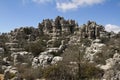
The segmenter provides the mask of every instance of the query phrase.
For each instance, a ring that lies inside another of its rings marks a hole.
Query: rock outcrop
[[[58,16],[55,18],[55,20],[50,19],[52,20],[48,19],[43,20],[43,22],[39,23],[38,27],[40,32],[40,33],[50,35],[54,36],[52,35],[57,36],[58,36],[62,34],[65,35],[65,34],[69,34],[74,33],[74,30],[77,26],[76,22],[74,21],[76,20],[66,20],[62,17]]]
[[[111,32],[106,32],[104,28],[104,26],[100,25],[93,21],[88,21],[87,24],[83,24],[83,25],[79,27],[75,20],[69,19],[71,20],[67,20],[63,17],[57,16],[54,20],[52,19],[45,19],[40,23],[39,23],[37,28],[31,27],[25,27],[17,28],[9,33],[1,34],[0,35],[0,71],[4,71],[4,79],[7,80],[20,80],[20,75],[17,69],[18,68],[22,69],[21,68],[21,67],[25,69],[29,67],[31,69],[36,70],[40,68],[44,70],[50,67],[52,68],[51,64],[52,65],[56,66],[60,66],[62,65],[57,65],[57,62],[62,61],[68,63],[68,65],[66,65],[66,68],[71,69],[72,67],[75,68],[71,73],[70,71],[66,72],[70,74],[71,77],[72,72],[75,73],[76,74],[72,76],[76,76],[78,68],[79,67],[86,65],[86,62],[92,64],[94,69],[92,69],[92,70],[96,69],[94,73],[99,73],[99,69],[103,71],[104,71],[103,79],[108,80],[120,80],[120,55],[119,50],[114,53],[113,52],[109,53],[109,49],[107,54],[107,51],[103,53],[104,49],[103,48],[107,49],[108,47],[110,50],[109,46],[113,45],[113,49],[114,47],[114,43],[120,50],[119,45],[119,38],[118,40],[114,40],[115,42],[111,44],[107,44],[108,41],[113,39],[117,39],[117,37],[120,37],[118,33],[117,36],[115,33]],[[57,71],[59,67],[55,67]],[[90,69],[86,69],[86,71],[88,70]],[[47,73],[50,71],[48,70],[49,71],[45,73]],[[37,72],[35,75],[38,74]],[[6,53],[5,54],[5,55],[2,54]],[[52,71],[52,69],[49,70]],[[61,74],[64,75],[64,74],[65,73]],[[67,52],[66,50],[67,47]]]
[[[4,80],[21,80],[20,74],[15,67],[13,67],[9,66],[4,72]]]
[[[26,52],[27,51],[23,51],[21,52],[15,52],[11,54],[11,57],[15,66],[17,65],[21,65],[23,62],[23,64],[26,63],[26,64],[31,62],[33,58],[33,57],[32,53]]]
[[[83,24],[80,28],[80,37],[83,38],[96,39],[97,38],[104,37],[105,32],[106,34],[104,27],[101,25],[96,24],[96,22],[90,21],[88,21],[87,24]]]
[[[4,49],[2,48],[0,48],[0,55],[4,54]]]
[[[104,65],[99,65],[100,68],[104,70],[105,74],[104,72],[103,78],[106,80],[119,80],[120,78],[120,68],[119,70],[120,64],[120,56],[119,52],[115,51],[117,52],[113,55],[113,57],[106,60],[106,64]]]
[[[96,39],[92,42],[91,46],[86,48],[86,51],[84,57],[85,59],[91,62],[94,62],[94,60],[97,56],[97,55],[102,53],[102,48],[106,45],[100,42],[102,41],[100,39]]]
[[[59,55],[65,50],[66,46],[64,42],[64,41],[65,40],[61,41],[61,45],[57,48],[58,47],[52,48],[47,48],[47,50],[43,52],[42,51],[38,57],[34,57],[32,63],[33,68],[37,68],[41,66],[44,67],[46,67],[50,65],[51,64],[56,64],[58,62],[63,60],[63,57],[57,56]]]

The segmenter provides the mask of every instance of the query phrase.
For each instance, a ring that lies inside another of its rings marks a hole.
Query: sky
[[[8,32],[16,28],[28,26],[32,26],[37,27],[37,26],[40,21],[41,23],[43,19],[47,19],[47,18],[51,19],[55,19],[57,15],[58,16],[61,16],[65,18],[66,19],[73,19],[77,21],[79,25],[81,25],[85,23],[89,20],[95,21],[98,24],[104,25],[106,30],[108,31],[112,31],[111,30],[117,33],[118,32],[120,31],[120,0],[0,0],[0,32]]]

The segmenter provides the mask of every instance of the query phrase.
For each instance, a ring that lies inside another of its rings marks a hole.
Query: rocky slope
[[[100,25],[95,22],[91,21],[89,21],[81,26],[78,26],[78,25],[75,20],[66,20],[62,17],[58,16],[54,20],[50,19],[46,19],[42,21],[42,22],[38,24],[38,28],[30,27],[22,27],[14,30],[8,33],[4,33],[0,35],[0,73],[4,74],[4,79],[6,80],[10,79],[11,80],[40,80],[43,78],[47,80],[80,80],[89,79],[91,80],[92,78],[96,79],[113,80],[119,80],[120,78],[120,46],[120,33],[116,34],[112,32],[106,32],[104,28],[104,26]]]

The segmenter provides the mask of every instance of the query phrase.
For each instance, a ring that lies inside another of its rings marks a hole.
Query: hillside
[[[38,23],[38,27],[36,28],[29,26],[31,27],[25,27],[17,28],[13,30],[8,33],[4,33],[0,34],[0,74],[4,74],[4,79],[7,80],[90,80],[94,79],[99,80],[120,80],[120,33],[108,32],[105,30],[104,26],[93,21],[88,21],[87,23],[80,26],[77,24],[75,20],[70,20],[72,19],[67,20],[63,17],[57,16],[54,20],[52,19],[44,19],[42,22]]]

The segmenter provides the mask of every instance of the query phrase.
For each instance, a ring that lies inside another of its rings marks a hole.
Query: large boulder
[[[106,71],[107,70],[114,69],[112,68],[117,69],[118,67],[119,65],[120,67],[120,54],[119,53],[115,53],[113,56],[113,58],[110,58],[106,60],[106,64],[105,65],[101,65],[100,68]]]
[[[4,72],[4,80],[21,80],[20,75],[20,74],[17,69],[18,68],[12,67],[11,66],[7,68]]]
[[[2,65],[8,66],[11,65],[12,62],[10,61],[9,57],[4,57],[2,61]]]
[[[0,48],[0,56],[3,56],[4,54],[4,49],[2,48]]]
[[[56,20],[50,19],[44,19],[41,23],[40,22],[38,26],[40,31],[42,34],[46,34],[51,36],[55,35],[53,36],[60,36],[62,33],[62,35],[66,35],[67,34],[68,35],[75,32],[74,31],[74,30],[77,25],[75,21],[76,20],[65,20],[64,17],[57,16],[55,19]]]
[[[32,63],[32,67],[34,68],[38,68],[39,66],[43,67],[47,67],[51,62],[53,57],[53,55],[44,53],[43,55],[43,53],[41,54],[37,57],[34,57]]]
[[[109,70],[113,68],[114,68],[114,67],[116,63],[116,61],[112,58],[110,58],[106,60],[106,64],[104,65],[102,65],[99,67],[105,71]]]
[[[34,57],[32,63],[33,68],[36,68],[40,66],[45,67],[51,64],[54,64],[59,61],[62,61],[62,57],[56,55],[60,55],[60,53],[62,53],[65,49],[66,47],[64,39],[63,41],[62,39],[61,44],[59,47],[47,48],[47,50],[43,52],[42,51],[38,57]]]
[[[33,68],[37,68],[41,66],[42,68],[43,66],[43,68],[48,66],[52,64],[56,64],[58,62],[63,60],[63,57],[58,56],[54,56],[50,54],[45,54],[47,53],[43,54],[43,53],[38,56],[39,57],[34,57],[32,62],[32,66]]]
[[[94,39],[102,37],[101,36],[100,37],[101,33],[105,32],[105,30],[103,26],[101,25],[96,24],[96,22],[92,21],[88,21],[87,24],[83,24],[80,28],[80,36],[81,38],[85,38]]]
[[[107,45],[104,44],[100,42],[102,41],[99,39],[97,39],[93,41],[92,42],[91,46],[86,48],[86,51],[84,57],[85,59],[91,62],[94,62],[94,59],[97,58],[97,54],[101,54],[102,52],[103,47]]]
[[[100,69],[104,70],[104,73],[103,78],[106,80],[120,80],[120,67],[119,69],[120,65],[120,55],[117,51],[113,56],[113,58],[110,58],[106,60],[106,64],[104,65],[98,65]]]
[[[120,71],[116,71],[112,69],[112,70],[105,71],[104,75],[103,76],[103,80],[120,80]]]
[[[52,60],[51,64],[56,64],[58,62],[63,60],[63,57],[57,56],[55,56]]]
[[[13,60],[14,65],[15,65],[27,62],[27,63],[32,61],[33,57],[32,53],[26,52],[27,51],[24,51],[20,52],[16,52],[11,54],[11,56]]]
[[[34,57],[32,63],[32,67],[34,68],[38,68],[39,64],[39,60],[38,57]]]
[[[40,65],[44,66],[50,64],[52,60],[53,56],[54,55],[48,54],[50,55],[41,55],[38,57]]]

